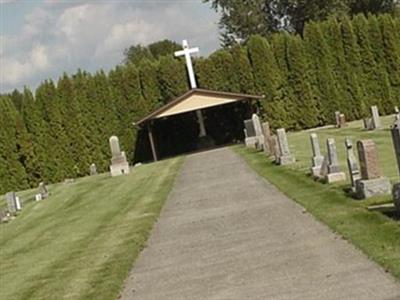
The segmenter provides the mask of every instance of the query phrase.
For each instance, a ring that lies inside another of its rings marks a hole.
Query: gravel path
[[[143,250],[129,276],[122,292],[122,299],[159,300],[204,299],[301,299],[312,300],[347,299],[400,300],[400,284],[373,262],[369,261],[362,253],[318,222],[298,205],[289,199],[251,170],[242,159],[228,148],[224,148],[188,156],[149,240],[147,248]]]

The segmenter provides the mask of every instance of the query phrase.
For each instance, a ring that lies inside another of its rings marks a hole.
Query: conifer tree
[[[387,72],[388,72],[390,83],[392,88],[393,104],[396,103],[396,104],[400,103],[400,54],[399,41],[395,38],[399,36],[396,34],[395,27],[391,18],[389,15],[380,15],[379,18],[381,26],[383,43],[383,47],[385,55]]]
[[[19,159],[19,152],[17,146],[18,145],[17,140],[16,124],[17,118],[17,110],[9,97],[5,96],[1,96],[0,101],[0,129],[0,140],[3,141],[0,145],[0,165],[3,170],[0,171],[1,192],[3,193],[15,189],[28,188],[27,175]]]
[[[159,84],[157,78],[157,64],[146,59],[147,60],[142,60],[139,66],[140,81],[142,93],[142,95],[146,102],[147,109],[143,114],[149,113],[151,111],[161,106],[162,105],[161,98],[161,94]]]
[[[347,78],[347,85],[350,92],[351,98],[351,109],[350,113],[352,119],[358,119],[363,117],[366,115],[368,106],[365,100],[367,97],[361,76],[362,72],[361,65],[361,59],[359,49],[357,42],[356,37],[354,33],[352,24],[349,18],[345,16],[341,23],[341,29],[344,53],[345,60],[346,62],[345,67],[345,71]]]
[[[68,138],[68,148],[71,159],[72,176],[74,177],[86,175],[91,164],[89,142],[87,138],[88,134],[86,130],[80,105],[84,96],[81,83],[80,78],[75,75],[73,78],[70,78],[65,74],[58,82],[58,94],[61,99],[63,99],[64,109],[67,117],[63,119]]]
[[[282,93],[282,75],[278,67],[272,50],[267,40],[257,35],[252,37],[251,37],[247,45],[249,59],[251,63],[253,71],[255,90],[258,94],[265,95],[265,98],[262,102],[263,110],[265,111],[267,119],[269,120],[273,128],[284,127],[288,127],[287,124],[288,117]]]
[[[304,32],[304,36],[305,44],[308,56],[311,63],[310,68],[313,72],[312,77],[312,82],[316,87],[315,92],[318,93],[319,99],[318,104],[318,108],[321,113],[321,120],[324,122],[334,122],[334,115],[335,111],[340,110],[340,101],[341,95],[337,88],[337,86],[333,72],[333,57],[324,36],[318,23],[311,22],[306,25]]]
[[[23,94],[21,93],[16,89],[14,89],[10,96],[11,100],[13,103],[15,107],[18,111],[21,111],[21,108],[23,100]]]
[[[289,84],[291,85],[295,97],[293,99],[295,103],[296,110],[292,111],[290,116],[296,121],[296,128],[310,128],[318,125],[318,111],[316,101],[316,97],[313,92],[309,79],[307,61],[304,48],[303,43],[300,37],[287,35],[287,55],[289,74]]]
[[[361,65],[362,75],[361,79],[365,88],[365,95],[364,102],[366,106],[378,105],[380,112],[387,113],[392,110],[392,104],[390,90],[390,85],[387,74],[375,61],[370,39],[368,28],[368,22],[364,15],[358,15],[352,20],[360,51]]]
[[[98,171],[108,171],[110,153],[108,140],[112,135],[116,135],[118,130],[117,111],[113,101],[110,83],[105,73],[101,70],[94,75],[93,80],[94,96],[93,100],[98,102],[97,115],[96,121],[98,130],[99,141],[98,141],[100,148],[102,159],[95,161]]]
[[[34,170],[35,169],[34,173],[29,175],[34,177],[36,182],[45,179],[43,170],[44,170],[47,160],[47,145],[48,141],[47,136],[48,133],[46,124],[39,106],[36,102],[31,91],[25,86],[23,94],[24,96],[23,100],[23,104],[21,110],[22,117],[29,135],[33,143],[33,151],[35,154],[36,161]]]
[[[296,109],[293,101],[294,95],[293,90],[289,84],[288,80],[289,76],[288,64],[287,59],[287,40],[285,34],[275,34],[271,36],[271,47],[273,51],[273,54],[276,60],[277,65],[281,74],[281,93],[283,101],[284,118],[285,122],[283,123],[285,128],[290,129],[295,128],[295,120],[289,116],[292,111]]]
[[[183,61],[173,58],[169,56],[161,57],[159,62],[158,75],[158,80],[160,85],[160,89],[162,97],[162,100],[166,103],[172,100],[176,97],[180,95],[189,90],[189,88],[186,70]]]
[[[232,76],[235,75],[232,80],[234,80],[233,84],[237,90],[236,91],[238,92],[250,94],[254,93],[254,79],[251,65],[249,59],[247,55],[247,49],[245,49],[239,45],[236,45],[231,48],[231,54],[233,59]]]
[[[198,86],[201,88],[211,90],[217,90],[217,88],[215,82],[215,77],[213,76],[214,72],[214,67],[213,63],[210,58],[200,58],[195,60],[195,62],[194,67]]]

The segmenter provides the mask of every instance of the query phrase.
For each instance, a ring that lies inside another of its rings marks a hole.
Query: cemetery
[[[200,48],[165,40],[145,47],[139,44],[125,50],[125,61],[107,73],[100,71],[93,75],[80,70],[74,75],[64,74],[55,85],[51,79],[41,83],[34,95],[28,88],[0,96],[0,139],[7,141],[0,146],[0,299],[120,299],[124,300],[181,299],[367,299],[376,300],[400,299],[400,114],[399,109],[400,47],[399,22],[394,15],[357,15],[311,21],[299,29],[292,18],[291,31],[285,32],[277,28],[267,34],[250,34],[245,40],[232,44],[232,23],[221,37],[225,45],[207,57],[195,57]],[[221,8],[220,26],[230,18],[225,11],[230,2],[207,1],[216,9]]]

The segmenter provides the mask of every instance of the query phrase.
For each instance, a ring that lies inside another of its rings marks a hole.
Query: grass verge
[[[140,251],[144,248],[149,234],[171,189],[175,177],[184,158],[176,158],[134,168],[129,175],[111,178],[106,174],[79,179],[70,185],[58,184],[50,187],[51,197],[40,202],[25,201],[22,212],[10,223],[0,225],[0,299],[116,299],[126,277]],[[26,191],[18,194],[23,200],[32,196],[35,191]]]
[[[400,280],[400,228],[399,221],[395,221],[378,212],[371,212],[367,210],[367,206],[376,203],[387,202],[388,197],[379,197],[363,201],[355,201],[348,197],[344,191],[345,185],[336,184],[332,185],[322,184],[311,179],[309,175],[299,169],[291,167],[276,166],[273,162],[266,158],[264,154],[247,149],[243,146],[236,146],[232,148],[245,159],[251,168],[274,185],[287,196],[302,205],[307,211],[362,250],[366,255],[378,263]]]

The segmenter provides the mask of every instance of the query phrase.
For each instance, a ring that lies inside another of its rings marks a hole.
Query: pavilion
[[[146,132],[147,140],[144,144],[150,146],[152,158],[155,162],[160,158],[231,143],[244,139],[243,120],[249,119],[254,112],[254,102],[258,103],[263,96],[199,89],[196,84],[190,54],[199,51],[198,48],[189,49],[187,41],[183,40],[183,50],[175,52],[175,56],[185,55],[190,82],[192,89],[156,110],[135,123],[139,127],[141,132]]]

